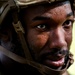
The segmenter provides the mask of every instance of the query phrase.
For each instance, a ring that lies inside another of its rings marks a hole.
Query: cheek
[[[71,32],[67,34],[66,35],[66,39],[68,47],[70,47],[72,40],[72,32]]]
[[[46,35],[37,35],[36,40],[36,44],[41,48],[45,45],[48,39],[48,36]]]
[[[41,35],[36,34],[32,33],[34,34],[29,34],[28,37],[28,42],[30,46],[34,49],[40,49],[45,46],[46,43],[48,39],[48,35],[46,34],[39,34]]]

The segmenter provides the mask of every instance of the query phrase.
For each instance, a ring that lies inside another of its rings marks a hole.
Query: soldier
[[[74,0],[0,0],[0,43],[1,41],[0,50],[0,67],[1,75],[17,75],[19,74],[24,75],[28,75],[32,74],[37,75],[68,75],[67,70],[73,62],[72,54],[70,52],[70,47],[72,40],[72,30],[74,19]],[[7,37],[4,37],[6,36],[10,39],[2,42],[2,39]],[[5,35],[5,36],[1,36],[4,35]]]

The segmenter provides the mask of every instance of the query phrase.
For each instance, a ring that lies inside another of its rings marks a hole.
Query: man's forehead
[[[49,20],[49,19],[52,19],[53,17],[56,17],[56,16],[52,16],[53,14],[57,14],[57,16],[61,16],[61,13],[63,15],[62,18],[66,18],[66,17],[68,18],[71,15],[72,16],[73,14],[71,8],[69,4],[66,4],[62,6],[56,7],[54,9],[45,8],[45,11],[44,8],[41,7],[40,5],[38,9],[35,9],[36,7],[31,12],[28,11],[27,14],[25,16],[29,23],[34,21],[38,21],[38,20],[43,21],[43,20]],[[64,9],[65,7],[66,9]],[[39,9],[41,9],[40,11]],[[69,16],[66,16],[69,15]],[[29,21],[31,21],[29,22]],[[72,14],[71,13],[72,13]],[[58,18],[58,17],[57,17]],[[60,19],[60,18],[59,18]]]

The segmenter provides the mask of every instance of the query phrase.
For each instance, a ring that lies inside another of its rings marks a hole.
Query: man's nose
[[[66,38],[65,31],[61,28],[56,28],[58,29],[54,29],[52,32],[50,38],[51,36],[50,41],[50,48],[60,48],[58,49],[63,48],[67,47],[67,44],[66,40],[65,36]]]

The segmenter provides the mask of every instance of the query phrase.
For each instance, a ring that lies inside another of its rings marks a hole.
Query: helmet
[[[56,74],[56,72],[57,72],[57,75],[60,75],[60,73],[61,72],[63,73],[65,70],[67,68],[68,68],[71,63],[71,59],[72,60],[70,56],[70,60],[69,62],[68,60],[68,64],[66,68],[64,69],[63,70],[59,72],[59,71],[56,71],[51,69],[43,65],[41,65],[37,63],[34,62],[31,55],[27,46],[26,41],[24,38],[23,33],[24,35],[25,31],[22,26],[21,22],[20,22],[18,17],[18,13],[21,9],[29,7],[33,5],[36,5],[46,3],[50,3],[51,4],[56,2],[65,1],[70,1],[71,3],[72,9],[75,9],[75,1],[73,0],[0,0],[0,25],[1,27],[7,15],[11,10],[12,12],[12,17],[16,17],[14,18],[16,19],[13,18],[13,25],[15,29],[15,30],[19,36],[20,38],[21,43],[26,57],[26,59],[19,56],[9,51],[7,51],[7,50],[1,47],[1,50],[3,50],[2,53],[3,51],[5,55],[14,60],[18,62],[23,64],[27,63],[27,64],[32,66],[36,68],[43,74],[44,72],[47,73],[54,72],[51,74]],[[8,52],[11,54],[9,56],[7,53]],[[42,71],[39,70],[43,69],[42,70]],[[73,55],[69,55],[71,56]],[[22,33],[19,33],[20,32]]]
[[[64,0],[0,0],[0,25],[2,23],[7,13],[14,8],[15,8],[17,7],[19,11],[20,6],[22,8],[25,8],[31,5],[33,5],[47,2],[52,3],[60,1],[66,1]],[[69,0],[70,1],[73,9],[75,9],[75,1],[73,0]],[[67,1],[69,1],[67,0],[65,0]]]

